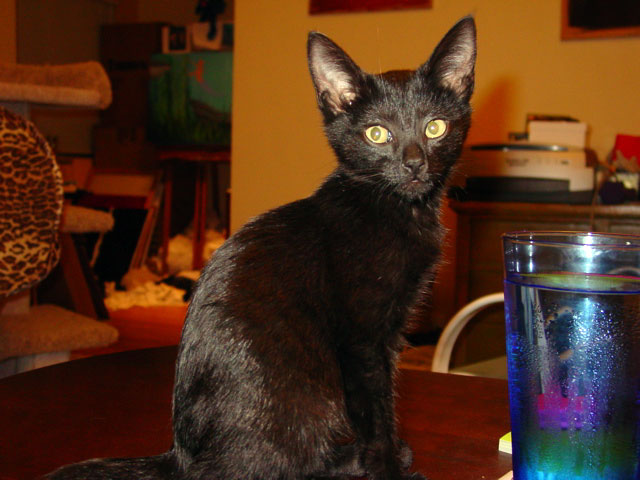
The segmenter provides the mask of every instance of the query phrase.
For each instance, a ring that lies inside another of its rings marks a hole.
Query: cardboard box
[[[529,142],[537,144],[554,145],[568,146],[581,148],[585,148],[586,144],[587,124],[582,122],[556,121],[531,121],[528,123],[529,137]]]

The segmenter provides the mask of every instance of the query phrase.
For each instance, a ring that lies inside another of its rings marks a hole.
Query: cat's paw
[[[361,461],[361,456],[362,448],[356,444],[349,444],[336,447],[334,451],[332,462],[326,466],[324,470],[313,475],[312,478],[329,478],[336,479],[340,478],[363,477],[367,475]]]
[[[376,476],[370,476],[369,478],[372,480],[388,480],[391,478],[399,480],[430,480],[420,473],[416,472],[411,472],[398,475],[394,475],[384,474]]]
[[[411,465],[412,465],[413,461],[413,452],[409,445],[405,441],[400,439],[398,442],[398,456],[401,466],[403,470],[408,470]]]
[[[412,473],[408,473],[401,478],[404,480],[428,480],[428,478],[420,473],[416,472],[410,472]]]

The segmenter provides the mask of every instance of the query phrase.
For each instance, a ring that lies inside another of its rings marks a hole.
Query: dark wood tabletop
[[[171,400],[176,347],[162,347],[87,358],[36,370],[0,380],[0,480],[36,478],[64,464],[95,457],[136,456],[152,455],[166,451],[171,443]],[[496,480],[511,469],[511,456],[498,451],[498,440],[509,428],[507,385],[505,381],[408,370],[399,373],[397,410],[402,437],[412,446],[415,456],[414,467],[433,480]]]

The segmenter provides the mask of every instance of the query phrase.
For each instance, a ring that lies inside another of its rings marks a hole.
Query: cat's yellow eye
[[[372,142],[378,144],[383,144],[391,141],[392,136],[388,129],[382,126],[376,125],[377,126],[372,126],[366,129],[365,134],[368,139]]]
[[[435,119],[437,120],[432,120],[427,124],[426,128],[425,133],[428,138],[437,138],[443,136],[447,129],[446,121],[439,119]]]

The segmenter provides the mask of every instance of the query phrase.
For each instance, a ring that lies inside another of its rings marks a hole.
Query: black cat
[[[313,195],[261,215],[242,228],[218,250],[202,273],[188,311],[177,362],[173,406],[174,442],[170,452],[150,458],[93,460],[63,468],[49,475],[53,479],[274,479],[339,478],[364,475],[370,479],[422,479],[420,474],[408,472],[412,452],[397,436],[394,415],[394,367],[413,308],[428,290],[438,263],[442,233],[438,214],[446,180],[459,155],[470,124],[470,98],[473,88],[476,50],[474,20],[465,17],[446,34],[428,61],[416,71],[394,71],[379,75],[365,74],[335,43],[319,33],[309,34],[308,61],[328,139],[338,158],[338,167]]]

